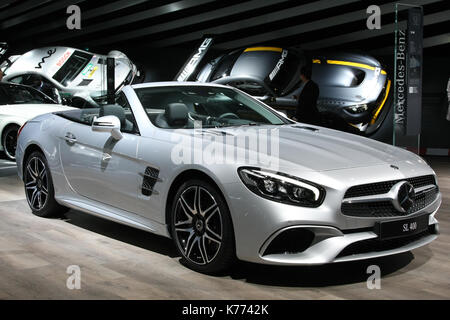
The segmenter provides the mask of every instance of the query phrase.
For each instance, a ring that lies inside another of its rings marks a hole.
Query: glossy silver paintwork
[[[325,128],[312,126],[316,131],[300,129],[298,124],[289,124],[279,127],[279,171],[321,185],[326,191],[325,201],[317,208],[308,208],[284,204],[265,199],[250,191],[242,182],[236,171],[243,163],[213,164],[174,164],[170,157],[173,146],[177,143],[177,138],[187,135],[195,139],[199,135],[189,129],[161,129],[154,126],[147,117],[133,88],[156,86],[185,85],[212,86],[207,84],[177,83],[170,82],[126,86],[123,90],[130,104],[139,128],[140,135],[123,133],[122,140],[112,141],[110,134],[103,132],[92,132],[89,126],[73,122],[53,114],[38,116],[25,126],[19,138],[17,152],[17,163],[20,177],[23,173],[23,156],[28,147],[35,145],[43,150],[48,162],[55,187],[55,199],[63,205],[158,234],[169,237],[165,212],[167,203],[173,200],[167,197],[173,181],[182,173],[191,169],[199,170],[213,179],[222,193],[230,210],[234,230],[237,257],[243,260],[271,264],[317,264],[366,258],[403,252],[425,244],[433,240],[435,235],[428,236],[406,246],[387,251],[369,253],[356,256],[335,258],[347,245],[362,240],[376,237],[375,233],[367,230],[345,234],[345,230],[373,227],[377,221],[397,220],[430,212],[429,224],[438,224],[435,215],[441,202],[441,194],[429,206],[410,216],[378,218],[345,216],[341,212],[341,204],[347,189],[355,185],[434,174],[433,170],[419,157],[405,150],[362,137]],[[263,251],[275,234],[287,228],[307,228],[315,232],[321,240],[302,253],[262,256]],[[142,177],[147,165],[156,168],[161,172],[154,188],[156,192],[149,197],[141,194]],[[237,135],[242,134],[234,128],[220,128],[228,134]],[[65,141],[64,136],[70,132],[76,137],[76,141]],[[193,147],[202,149],[205,145],[193,143]]]

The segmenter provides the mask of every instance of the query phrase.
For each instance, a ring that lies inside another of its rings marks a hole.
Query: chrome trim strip
[[[147,190],[153,193],[151,194],[153,195],[159,195],[158,191],[157,191],[152,188],[147,187],[143,185],[142,184],[141,189]]]
[[[143,177],[146,177],[150,179],[157,180],[155,181],[160,182],[164,181],[162,179],[158,177],[159,178],[156,178],[147,174],[139,172],[138,174]]]
[[[360,260],[391,255],[397,254],[409,251],[417,248],[427,244],[431,242],[437,238],[437,234],[430,234],[419,239],[406,245],[397,248],[381,251],[375,251],[366,253],[356,254],[341,257],[337,258],[332,261],[334,263]]]
[[[427,185],[417,188],[414,189],[414,190],[416,194],[417,196],[417,194],[421,194],[421,193],[430,191],[437,188],[437,186],[435,185]]]
[[[272,241],[279,235],[284,232],[288,230],[300,228],[309,230],[313,232],[315,236],[311,245],[311,246],[320,241],[329,237],[342,236],[344,235],[340,230],[334,227],[329,226],[311,225],[295,225],[286,227],[280,229],[274,233],[266,240],[262,246],[259,251],[259,255],[264,258],[264,253]]]

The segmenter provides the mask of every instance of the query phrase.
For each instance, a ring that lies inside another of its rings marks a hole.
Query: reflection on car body
[[[214,84],[165,82],[126,86],[121,92],[117,104],[85,109],[76,109],[39,116],[27,122],[20,131],[16,153],[19,176],[23,179],[28,203],[34,214],[45,217],[73,208],[118,222],[171,238],[184,262],[191,268],[200,272],[215,273],[228,269],[235,258],[263,264],[290,265],[312,265],[372,258],[404,252],[425,245],[437,238],[438,222],[435,217],[441,202],[441,196],[434,171],[420,157],[405,150],[363,137],[317,126],[305,126],[291,121],[257,99],[232,87]],[[259,149],[251,144],[239,144],[251,132],[266,132],[260,139],[276,147],[276,167],[259,159],[267,159],[267,149]],[[212,161],[196,161],[196,155],[219,149],[234,157],[225,161],[219,157]],[[235,155],[243,152],[258,156],[256,163]],[[405,224],[415,227],[405,229]],[[51,126],[41,125],[50,122]]]
[[[224,54],[204,65],[197,74],[196,80],[202,82],[211,82],[230,85],[238,88],[258,98],[276,108],[292,114],[298,104],[296,98],[301,90],[300,72],[301,66],[312,63],[312,80],[319,85],[320,93],[318,100],[318,107],[323,119],[331,126],[336,125],[341,129],[359,132],[369,136],[378,129],[384,120],[390,108],[391,86],[391,81],[379,61],[368,55],[349,53],[326,53],[314,52],[306,53],[294,48],[286,48],[261,46],[240,49]]]

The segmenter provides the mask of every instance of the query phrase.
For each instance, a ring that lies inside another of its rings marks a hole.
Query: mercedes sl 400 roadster
[[[185,263],[192,269],[207,273],[222,272],[231,266],[235,258],[263,264],[290,265],[311,265],[371,258],[404,252],[428,244],[438,236],[438,224],[435,215],[442,201],[434,171],[418,156],[405,150],[362,137],[334,130],[292,122],[260,101],[237,89],[220,85],[183,82],[165,82],[126,86],[121,92],[115,105],[50,113],[30,120],[20,129],[16,153],[19,175],[24,181],[26,197],[33,213],[46,218],[71,208],[171,238]]]

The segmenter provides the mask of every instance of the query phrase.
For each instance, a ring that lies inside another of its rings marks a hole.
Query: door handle
[[[76,137],[71,133],[70,132],[66,133],[66,134],[64,138],[68,143],[72,143],[72,144],[76,142],[77,141]]]

